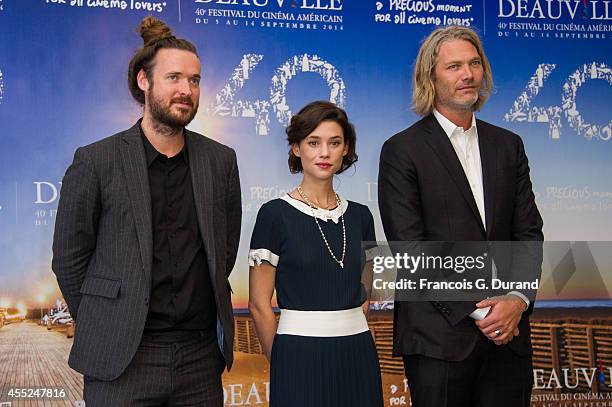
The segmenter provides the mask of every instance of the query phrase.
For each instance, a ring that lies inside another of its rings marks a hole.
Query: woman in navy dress
[[[328,102],[312,102],[291,119],[287,132],[290,147],[289,166],[291,173],[304,173],[301,183],[289,194],[264,204],[259,211],[252,237],[249,254],[250,274],[250,292],[249,305],[264,352],[271,364],[270,383],[270,407],[277,407],[362,407],[378,407],[383,405],[379,364],[375,346],[365,318],[369,304],[368,291],[362,282],[368,280],[363,273],[365,260],[361,242],[375,241],[373,217],[366,206],[342,198],[333,190],[333,176],[349,168],[357,159],[355,152],[355,131],[343,110]],[[281,313],[278,325],[271,304],[274,288]]]

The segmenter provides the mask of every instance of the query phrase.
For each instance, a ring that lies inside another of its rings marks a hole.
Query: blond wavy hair
[[[486,56],[480,39],[477,33],[473,30],[469,28],[458,26],[451,26],[443,28],[439,28],[433,31],[423,42],[419,50],[414,69],[413,78],[412,108],[418,115],[423,116],[430,115],[433,111],[435,99],[434,72],[440,47],[445,41],[460,40],[464,40],[469,42],[474,46],[482,61],[483,73],[483,84],[479,93],[479,97],[473,107],[473,111],[478,111],[489,97],[493,88],[493,79],[490,64]]]

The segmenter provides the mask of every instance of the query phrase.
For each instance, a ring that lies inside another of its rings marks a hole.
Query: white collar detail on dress
[[[331,220],[335,223],[338,223],[339,219],[345,212],[348,206],[348,201],[340,197],[340,205],[332,210],[328,210],[319,208],[315,209],[311,207],[307,204],[297,199],[293,198],[287,194],[284,195],[279,198],[285,201],[298,210],[309,216],[314,216],[319,219],[325,221]]]

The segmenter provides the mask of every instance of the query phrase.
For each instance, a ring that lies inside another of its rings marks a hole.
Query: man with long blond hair
[[[491,68],[478,35],[471,28],[453,26],[434,30],[422,43],[414,68],[412,101],[414,112],[424,117],[412,126],[388,139],[381,150],[379,177],[379,206],[387,241],[543,241],[542,220],[537,209],[530,179],[528,162],[520,136],[475,118],[474,112],[479,110],[491,94],[493,83]],[[394,313],[394,355],[403,356],[413,407],[443,407],[454,406],[509,407],[529,406],[533,379],[530,342],[529,315],[533,308],[533,294],[529,299],[523,292],[513,292],[479,301],[436,301],[410,302],[396,301]]]

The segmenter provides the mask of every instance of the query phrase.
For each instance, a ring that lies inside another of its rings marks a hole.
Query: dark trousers
[[[84,377],[84,398],[87,407],[162,406],[167,407],[192,406],[223,407],[223,395],[221,374],[225,366],[223,357],[217,345],[216,336],[197,331],[184,333],[173,332],[156,335],[144,335],[135,356],[124,372],[117,379],[110,381],[103,381],[88,376]]]
[[[451,362],[418,355],[404,355],[404,365],[413,407],[529,407],[533,380],[532,362],[531,357],[520,357],[506,346],[498,346],[483,336],[471,354],[465,360],[458,362]]]

